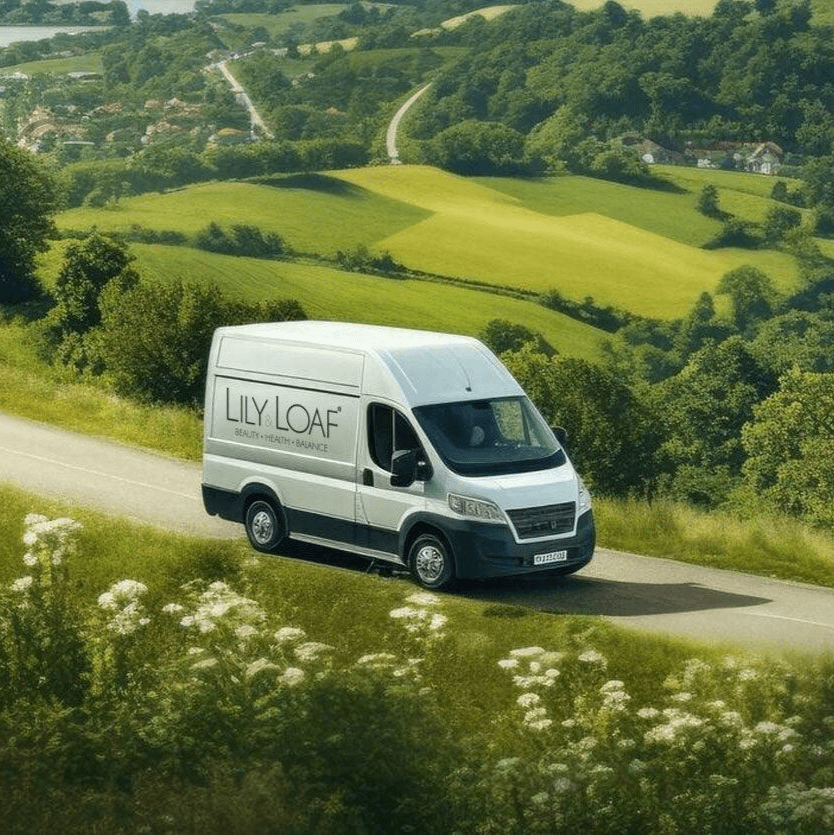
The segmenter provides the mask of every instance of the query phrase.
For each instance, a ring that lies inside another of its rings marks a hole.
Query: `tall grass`
[[[33,344],[34,336],[30,328],[18,322],[0,325],[0,372],[3,382],[0,388],[0,410],[74,431],[107,438],[192,460],[200,459],[202,444],[202,423],[199,415],[188,409],[158,405],[143,405],[117,396],[98,385],[80,382],[40,359]]]
[[[248,554],[237,544],[170,538],[166,551],[162,534],[82,513],[82,529],[71,518],[12,517],[33,498],[0,489],[0,622],[0,788],[5,832],[123,832],[339,834],[414,832],[482,835],[563,831],[621,833],[813,833],[827,831],[834,812],[830,763],[834,748],[830,660],[763,660],[620,631],[592,618],[546,615],[417,591],[409,583]],[[120,538],[136,545],[139,556],[119,566]]]
[[[690,506],[665,500],[649,502],[629,500],[597,499],[595,504],[600,544],[606,547],[700,564],[827,586],[834,586],[834,536],[828,532],[813,529],[793,519],[771,515],[739,515],[718,511],[702,511]]]

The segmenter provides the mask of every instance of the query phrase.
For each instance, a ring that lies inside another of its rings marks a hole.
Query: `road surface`
[[[386,136],[386,148],[391,164],[399,164],[400,160],[396,144],[396,139],[399,126],[403,117],[408,110],[431,85],[427,84],[414,93],[398,110],[395,114],[388,128]]]
[[[270,139],[274,138],[274,135],[269,129],[262,117],[255,107],[248,95],[232,73],[228,66],[226,61],[221,61],[215,65],[228,81],[236,98],[244,105],[249,113],[252,129],[258,127],[266,138]]]
[[[834,590],[601,549],[591,564],[578,574],[563,578],[528,577],[464,584],[458,594],[488,602],[487,615],[523,617],[526,608],[545,612],[597,615],[625,627],[722,644],[766,650],[796,650],[834,653]],[[213,537],[243,538],[243,527],[206,516],[200,497],[201,466],[0,413],[0,480],[76,504],[81,504],[171,530]],[[369,563],[360,557],[307,546],[287,546],[284,553],[364,571]]]

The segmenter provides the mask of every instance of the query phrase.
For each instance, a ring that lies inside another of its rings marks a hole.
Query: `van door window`
[[[412,428],[405,417],[390,407],[379,404],[370,404],[368,414],[368,446],[373,461],[382,469],[390,473],[392,456],[394,451],[420,449],[420,444]]]

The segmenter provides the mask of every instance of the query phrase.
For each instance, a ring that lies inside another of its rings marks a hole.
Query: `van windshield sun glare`
[[[447,466],[459,475],[470,476],[488,476],[528,472],[553,468],[565,464],[566,458],[551,431],[526,397],[514,397],[419,406],[412,410],[436,450]]]

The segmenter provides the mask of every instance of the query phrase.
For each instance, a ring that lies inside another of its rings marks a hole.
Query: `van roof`
[[[257,323],[228,328],[241,336],[270,337],[303,342],[324,347],[353,347],[361,349],[383,351],[444,345],[478,343],[471,337],[405,328],[331,321],[318,321],[303,320],[273,323]]]
[[[368,392],[394,397],[392,382],[399,392],[398,400],[403,400],[411,406],[501,396],[513,396],[523,393],[517,382],[488,348],[475,338],[420,330],[360,324],[322,321],[296,321],[290,322],[253,324],[219,329],[226,334],[265,340],[272,339],[321,348],[355,352],[375,356],[378,362],[365,369],[364,389]]]

